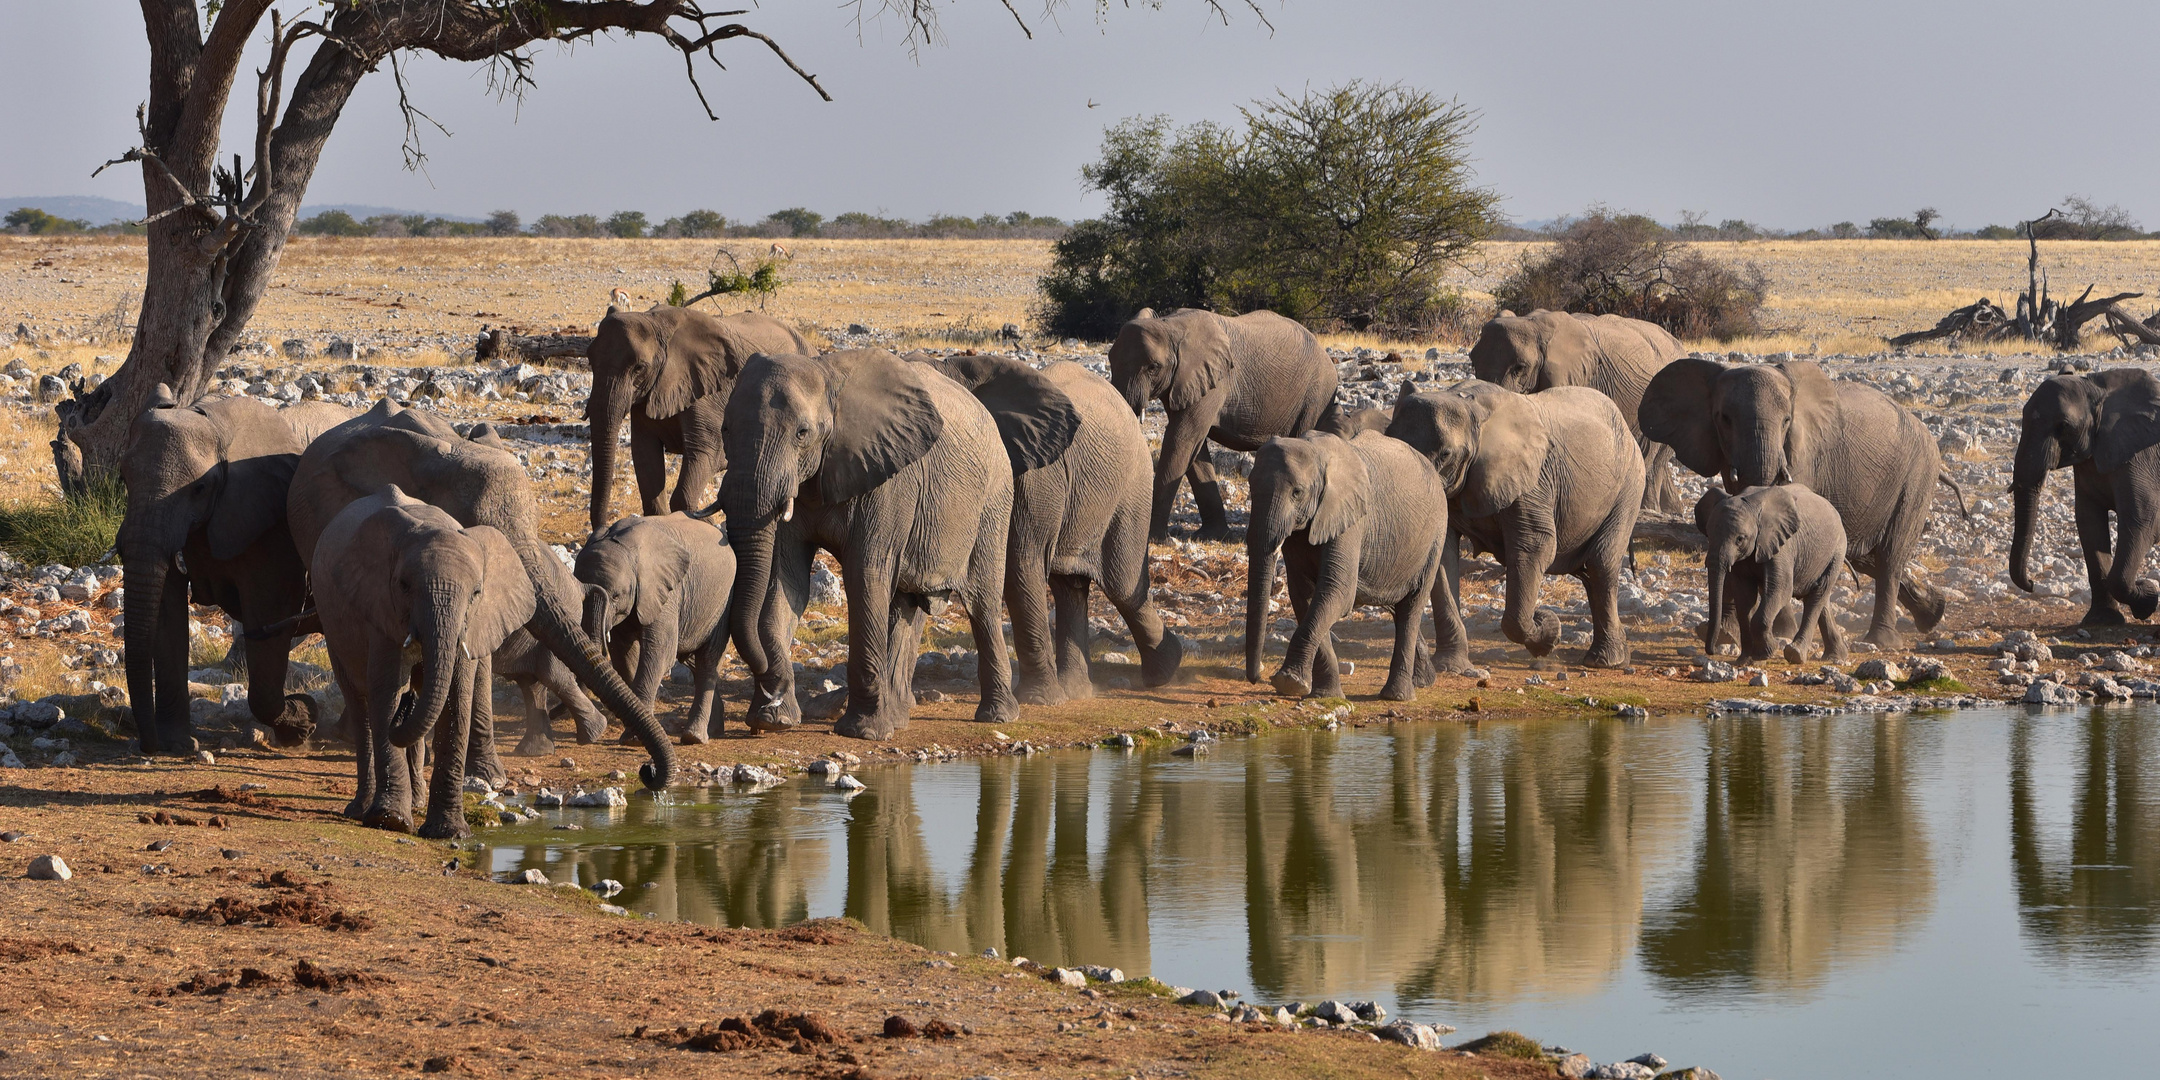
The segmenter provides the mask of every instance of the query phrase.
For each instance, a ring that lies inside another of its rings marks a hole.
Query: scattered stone
[[[609,808],[628,806],[628,800],[620,787],[606,787],[594,792],[577,791],[573,793],[566,802],[567,806]]]
[[[1901,667],[1889,661],[1880,659],[1871,659],[1861,663],[1851,672],[1854,678],[1865,681],[1887,680],[1893,682],[1901,682],[1906,680],[1907,674]]]
[[[1433,1026],[1414,1023],[1404,1020],[1398,1020],[1375,1029],[1374,1034],[1383,1040],[1395,1042],[1419,1050],[1435,1051],[1441,1049],[1441,1031]]]
[[[1739,677],[1737,670],[1730,664],[1714,658],[1703,657],[1698,659],[1698,667],[1693,677],[1695,681],[1707,683],[1724,683],[1736,681]]]
[[[216,759],[212,752],[207,750],[198,750],[195,756],[199,764],[206,765],[216,765]]]
[[[537,869],[527,869],[516,879],[515,883],[528,885],[549,886],[551,882],[544,871]]]
[[[1595,1065],[1587,1055],[1579,1053],[1569,1053],[1565,1052],[1553,1053],[1549,1051],[1549,1055],[1556,1072],[1565,1080],[1584,1080],[1595,1070]]]
[[[1177,1005],[1206,1007],[1221,1011],[1227,1005],[1221,995],[1214,991],[1204,990],[1193,990],[1175,999]]]
[[[1656,1070],[1632,1061],[1627,1061],[1601,1065],[1588,1074],[1590,1080],[1654,1080],[1657,1074]]]
[[[1125,974],[1118,968],[1095,965],[1079,965],[1076,969],[1086,976],[1090,981],[1115,983],[1125,981]]]
[[[843,774],[834,783],[834,787],[847,791],[861,791],[867,786],[851,774]]]
[[[2078,705],[2082,698],[2076,690],[2051,680],[2039,680],[2030,685],[2022,700],[2026,704],[2053,705]]]
[[[1045,980],[1070,988],[1084,988],[1089,980],[1084,973],[1076,969],[1063,967],[1049,969],[1044,975]]]
[[[624,889],[622,883],[613,879],[602,879],[589,887],[591,891],[603,898],[609,898],[621,893]]]
[[[1646,1066],[1655,1072],[1662,1071],[1669,1064],[1668,1060],[1654,1053],[1645,1053],[1627,1060],[1631,1063]]]
[[[787,778],[774,772],[758,766],[749,764],[738,764],[733,768],[732,779],[735,784],[751,785],[763,787],[784,783]]]
[[[73,873],[62,858],[56,855],[47,854],[33,858],[28,867],[27,876],[34,880],[67,881],[72,878]]]

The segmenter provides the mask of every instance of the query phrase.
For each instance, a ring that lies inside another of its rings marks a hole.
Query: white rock
[[[565,805],[575,807],[599,807],[610,808],[627,806],[628,800],[620,787],[605,787],[596,791],[590,792],[579,791],[570,796]]]
[[[213,753],[208,750],[198,750],[195,756],[198,763],[205,765],[216,765],[216,759]]]
[[[73,873],[61,857],[49,854],[36,857],[29,864],[27,875],[30,879],[37,880],[66,881],[72,879]]]
[[[522,873],[514,883],[529,885],[547,886],[552,884],[544,871],[537,869],[528,869]]]
[[[843,774],[833,785],[838,788],[849,791],[857,791],[862,790],[867,786],[853,775]]]
[[[785,777],[759,766],[748,764],[737,764],[732,772],[733,783],[760,786],[767,786],[785,783]]]

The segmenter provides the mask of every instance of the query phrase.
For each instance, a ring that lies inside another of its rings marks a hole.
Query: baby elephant
[[[493,655],[494,674],[518,687],[523,703],[525,722],[522,739],[512,754],[519,756],[545,756],[554,754],[553,721],[567,715],[574,721],[576,741],[581,744],[595,743],[604,736],[608,720],[591,702],[568,667],[524,628],[520,628]],[[550,694],[556,702],[552,708],[547,705]]]
[[[411,832],[416,754],[407,755],[435,729],[434,770],[421,836],[452,839],[470,834],[460,800],[468,751],[487,755],[489,733],[473,729],[491,722],[491,654],[534,614],[536,599],[522,562],[503,534],[488,526],[461,527],[449,514],[389,486],[351,503],[328,523],[314,549],[314,589],[325,641],[350,714],[365,720],[350,726],[358,753],[358,790],[348,812],[370,826]],[[415,683],[419,695],[402,692]]]
[[[1696,505],[1696,523],[1708,538],[1709,641],[1719,641],[1728,603],[1739,618],[1741,661],[1759,661],[1770,656],[1778,618],[1796,595],[1803,602],[1794,638],[1783,649],[1787,662],[1806,662],[1819,624],[1825,661],[1843,662],[1847,650],[1829,597],[1844,563],[1846,537],[1838,511],[1826,500],[1801,484],[1750,487],[1732,496],[1713,486]]]
[[[1300,438],[1273,437],[1257,451],[1251,479],[1251,513],[1247,536],[1249,574],[1246,601],[1246,678],[1257,683],[1277,549],[1283,551],[1297,625],[1273,684],[1279,693],[1298,695],[1340,696],[1340,676],[1331,640],[1331,627],[1356,604],[1388,605],[1394,610],[1395,638],[1391,667],[1380,697],[1408,701],[1433,680],[1432,662],[1451,672],[1468,668],[1467,641],[1454,596],[1440,571],[1449,518],[1445,487],[1433,466],[1406,443],[1368,430],[1351,439],[1314,431]],[[1426,662],[1420,642],[1422,608],[1431,602],[1438,640],[1435,661]]]
[[[723,711],[717,701],[719,667],[728,643],[728,604],[736,573],[736,560],[723,529],[703,519],[677,513],[655,517],[627,516],[590,540],[577,557],[574,576],[586,584],[585,630],[606,644],[616,670],[650,709],[654,705],[661,682],[680,657],[689,657],[694,681],[694,698],[678,737],[684,745],[704,743],[719,729]]]

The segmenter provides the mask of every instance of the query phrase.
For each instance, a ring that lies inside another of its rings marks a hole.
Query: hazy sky
[[[1139,113],[1224,121],[1254,96],[1353,79],[1396,80],[1459,99],[1483,113],[1473,146],[1479,175],[1518,220],[1548,219],[1599,202],[1672,220],[1685,209],[1794,229],[1934,207],[1963,228],[2033,216],[2072,192],[2125,206],[2149,227],[2160,227],[2160,150],[2136,134],[2160,102],[2160,85],[2138,55],[2160,36],[2160,6],[2144,0],[2033,4],[2003,0],[1804,0],[1773,5],[1722,0],[1485,0],[1264,0],[1274,31],[1234,12],[1229,26],[1208,19],[1199,0],[1163,0],[1161,11],[1113,0],[1100,21],[1088,0],[1043,19],[1039,0],[1015,0],[1037,31],[1026,41],[997,0],[948,0],[940,6],[948,39],[911,58],[895,24],[854,29],[847,3],[768,0],[744,20],[775,35],[837,98],[824,104],[752,40],[722,43],[726,73],[700,67],[723,120],[707,122],[683,78],[679,55],[649,36],[539,53],[536,90],[519,106],[490,98],[478,67],[421,59],[410,74],[417,100],[456,135],[429,138],[427,176],[401,170],[399,122],[388,65],[364,82],[335,133],[306,201],[364,203],[475,215],[506,206],[525,215],[641,209],[654,218],[705,206],[739,219],[798,204],[829,214],[855,209],[905,216],[1021,210],[1070,218],[1097,210],[1076,177],[1108,124]],[[0,0],[0,195],[96,195],[140,201],[138,171],[89,172],[133,143],[133,108],[143,98],[147,52],[137,6],[124,0]],[[243,75],[228,135],[243,149],[253,79]]]

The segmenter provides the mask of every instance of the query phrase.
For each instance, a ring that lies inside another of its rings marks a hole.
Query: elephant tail
[[[1972,514],[1967,507],[1961,488],[1946,473],[1938,472],[1937,481],[1950,489],[1954,496],[1959,512],[1965,521],[1969,524],[1973,522]]]

